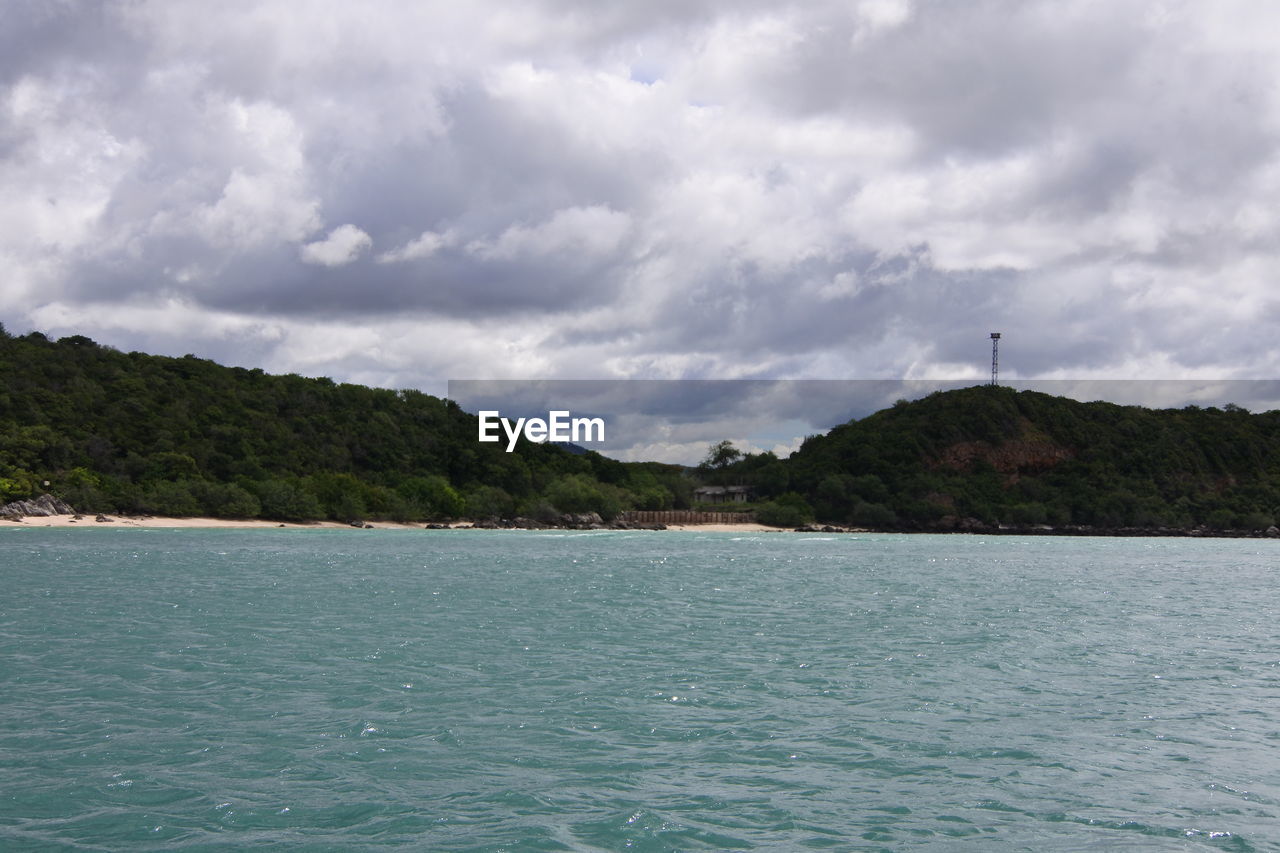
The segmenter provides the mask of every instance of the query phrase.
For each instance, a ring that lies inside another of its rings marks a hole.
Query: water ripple
[[[985,539],[965,536],[748,536],[664,532],[575,536],[451,531],[47,531],[0,536],[6,594],[0,605],[0,848],[169,850],[256,846],[290,849],[574,850],[951,849],[954,844],[1013,850],[1160,849],[1280,850],[1280,681],[1271,542],[1192,540]]]

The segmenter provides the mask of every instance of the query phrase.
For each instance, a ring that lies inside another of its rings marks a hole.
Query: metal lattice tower
[[[997,332],[991,332],[990,336],[992,343],[991,385],[994,386],[998,385],[998,347],[1001,333]]]

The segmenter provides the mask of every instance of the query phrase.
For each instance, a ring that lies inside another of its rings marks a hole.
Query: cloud
[[[305,244],[300,251],[300,257],[303,263],[333,267],[342,266],[354,262],[372,246],[372,238],[360,228],[350,224],[345,224],[332,229],[324,240]]]
[[[477,240],[466,246],[469,252],[481,258],[507,261],[529,257],[563,256],[568,262],[607,257],[617,249],[629,228],[629,216],[599,205],[585,208],[575,207],[557,211],[546,221],[532,226],[521,223],[508,228],[494,240]]]
[[[90,334],[116,346],[256,359],[262,366],[424,388],[451,376],[774,377],[984,377],[991,329],[1003,330],[1002,367],[1010,376],[1260,377],[1280,373],[1271,271],[1280,265],[1280,100],[1273,84],[1280,62],[1269,40],[1280,12],[1256,3],[1109,4],[1012,0],[967,4],[898,0],[782,4],[753,0],[603,4],[569,0],[441,5],[374,3],[300,17],[292,3],[270,0],[215,14],[196,2],[104,2],[15,5],[0,36],[0,289],[7,328]],[[185,334],[167,337],[154,324],[180,315]]]
[[[426,231],[413,240],[397,249],[382,253],[377,258],[378,263],[398,263],[426,258],[430,257],[442,249],[456,244],[457,238],[455,232],[449,231],[442,234],[431,231]]]

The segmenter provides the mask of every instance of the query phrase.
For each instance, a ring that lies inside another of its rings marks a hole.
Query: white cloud
[[[401,247],[378,255],[377,263],[396,263],[427,258],[444,248],[455,245],[458,239],[456,232],[449,230],[443,233],[428,231]]]
[[[630,218],[627,214],[601,206],[573,207],[557,211],[547,220],[534,225],[517,224],[507,228],[496,240],[477,240],[467,245],[467,250],[482,258],[506,260],[562,254],[576,258],[608,256],[616,251],[629,230]]]
[[[252,338],[262,365],[408,385],[451,375],[788,376],[982,375],[989,328],[1003,328],[1010,373],[1096,376],[1148,369],[1170,374],[1273,375],[1280,367],[1272,332],[1280,305],[1267,271],[1280,267],[1280,97],[1274,84],[1280,63],[1268,40],[1278,13],[1257,4],[1189,0],[1137,15],[1127,5],[999,0],[983,4],[821,0],[787,6],[753,0],[618,5],[580,2],[334,5],[304,17],[287,0],[268,0],[220,15],[195,2],[142,0],[89,13],[67,5],[26,30],[24,6],[9,17],[17,49],[0,56],[0,258],[6,327],[57,322],[128,349],[144,343],[220,353],[234,330],[269,322],[286,333]],[[188,340],[156,338],[152,309],[177,299]],[[335,314],[357,331],[354,345],[328,348]]]
[[[205,112],[210,128],[222,136],[223,143],[229,147],[231,168],[216,200],[197,206],[192,219],[196,232],[214,247],[241,251],[275,243],[299,241],[320,225],[319,202],[311,188],[304,148],[304,132],[288,111],[268,102],[214,101]]]
[[[332,229],[324,240],[305,244],[300,251],[300,257],[303,263],[333,267],[342,266],[353,262],[371,248],[372,239],[366,232],[351,224],[345,224]]]
[[[867,33],[873,34],[900,26],[910,18],[912,11],[910,0],[860,0],[856,7],[856,11],[865,29],[859,31],[859,35]]]

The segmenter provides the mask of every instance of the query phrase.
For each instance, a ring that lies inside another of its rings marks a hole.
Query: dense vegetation
[[[80,336],[51,341],[39,333],[11,337],[0,326],[0,503],[49,491],[84,511],[353,521],[368,517],[404,520],[521,515],[546,521],[561,513],[597,512],[607,519],[624,509],[687,508],[696,483],[753,485],[758,520],[786,527],[811,520],[886,529],[971,529],[976,525],[1264,529],[1280,517],[1280,412],[1253,414],[1233,406],[1158,411],[985,386],[932,394],[809,438],[789,460],[768,453],[743,455],[727,441],[714,445],[697,471],[655,463],[623,463],[598,455],[523,442],[514,454],[476,440],[477,420],[452,403],[414,391],[393,391],[223,366],[191,356],[175,358],[120,352]]]
[[[78,335],[52,342],[39,332],[16,338],[0,329],[0,503],[50,491],[83,511],[355,521],[369,516],[397,520],[524,515],[544,519],[557,513],[596,511],[607,518],[624,508],[660,509],[687,506],[693,484],[680,467],[655,464],[624,464],[592,452],[575,454],[556,446],[521,443],[514,454],[476,440],[477,420],[452,403],[419,392],[377,389],[294,375],[274,376],[257,369],[230,368],[190,356],[171,358],[116,351]]]
[[[810,439],[786,462],[765,454],[748,456],[720,470],[717,475],[753,484],[764,497],[776,496],[775,505],[802,506],[822,521],[899,529],[950,529],[974,520],[983,524],[1161,528],[1266,529],[1280,517],[1280,412],[1253,414],[1237,407],[1157,410],[1099,402],[1085,403],[1035,392],[979,385],[898,405]]]

